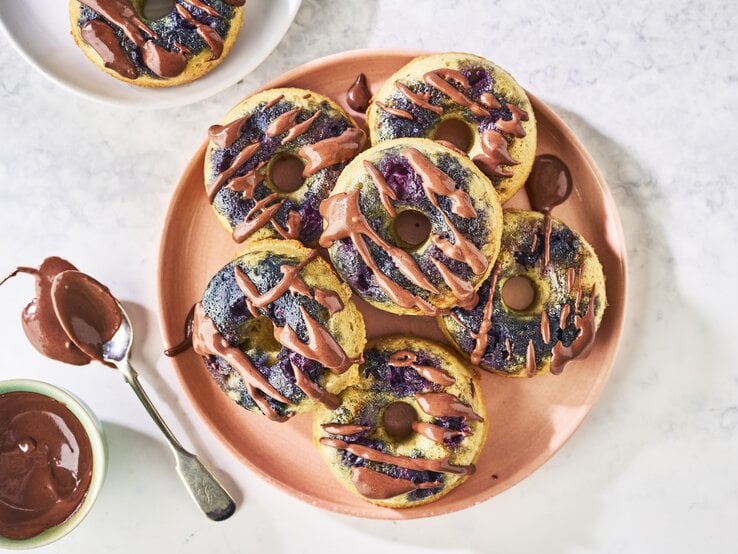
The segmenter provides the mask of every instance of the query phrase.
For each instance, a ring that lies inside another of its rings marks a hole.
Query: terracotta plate
[[[607,379],[620,338],[623,321],[626,279],[624,242],[619,216],[601,173],[571,130],[541,101],[531,96],[538,121],[538,154],[555,153],[571,168],[575,190],[567,202],[553,213],[580,232],[593,245],[605,270],[609,305],[589,358],[569,364],[562,376],[544,376],[533,379],[509,379],[483,372],[482,381],[490,425],[489,437],[477,465],[477,472],[465,483],[437,502],[405,510],[393,510],[374,506],[352,495],[334,480],[312,444],[309,413],[281,425],[243,410],[218,390],[198,356],[189,351],[171,360],[187,396],[203,420],[243,463],[270,482],[305,501],[326,509],[362,517],[396,519],[424,517],[451,512],[479,503],[516,484],[547,461],[576,430],[597,399]],[[181,339],[183,322],[189,309],[200,297],[210,277],[239,251],[206,202],[203,180],[204,144],[196,153],[178,183],[167,214],[160,251],[159,284],[160,317],[165,342],[172,345]],[[308,88],[332,97],[345,107],[345,92],[360,70],[366,74],[375,92],[387,77],[419,53],[378,50],[349,52],[317,60],[282,75],[263,87],[293,86]],[[393,332],[408,332],[444,341],[432,318],[388,317],[362,303],[370,337]],[[507,206],[529,207],[524,189]]]

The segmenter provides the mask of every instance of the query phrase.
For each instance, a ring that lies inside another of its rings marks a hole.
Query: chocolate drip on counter
[[[77,347],[92,359],[108,364],[103,358],[103,345],[110,341],[122,324],[123,318],[119,304],[107,287],[84,273],[74,270],[69,270],[58,274],[52,282],[51,294],[54,311],[64,331]]]
[[[83,502],[92,478],[93,455],[89,437],[79,420],[63,403],[44,395],[32,392],[19,391],[0,394],[0,535],[14,540],[28,539],[67,520]]]
[[[174,53],[153,42],[159,36],[138,17],[130,0],[78,0],[83,4],[105,19],[112,25],[122,30],[126,37],[132,41],[140,51],[144,63],[153,73],[162,78],[172,78],[181,74],[186,68],[188,49],[174,45],[180,50]],[[101,20],[90,20],[81,29],[84,40],[101,56],[106,65],[127,79],[136,79],[138,74],[130,58],[123,49],[115,33],[104,30],[101,25],[113,30],[109,25]],[[223,39],[213,28],[198,20],[182,5],[177,3],[174,10],[189,24],[195,27],[198,34],[209,47],[212,54],[211,59],[218,59],[223,53]],[[199,0],[189,0],[189,4],[204,11],[212,17],[220,17],[219,13]]]
[[[348,443],[339,439],[326,437],[322,437],[319,441],[322,444],[336,449],[343,450],[370,461],[388,464],[415,471],[429,471],[443,473],[449,473],[461,475],[467,475],[474,472],[474,465],[460,466],[451,464],[448,458],[433,459],[417,458],[413,458],[406,456],[387,454],[373,448],[354,443]]]
[[[441,68],[425,73],[423,77],[424,82],[445,94],[453,101],[469,109],[475,115],[481,117],[488,117],[490,114],[488,110],[472,100],[463,92],[469,89],[469,83],[467,79],[461,72],[446,68]],[[462,90],[457,89],[450,81],[454,81],[460,85]]]
[[[363,432],[371,430],[371,426],[351,424],[346,424],[329,423],[320,425],[327,432],[331,434],[346,436],[359,434]]]
[[[443,113],[444,109],[440,106],[434,105],[429,102],[429,93],[414,93],[405,85],[397,81],[395,86],[406,98],[419,107],[429,110],[439,115]]]
[[[214,323],[206,313],[201,303],[197,302],[194,314],[192,344],[194,351],[202,356],[216,355],[224,359],[241,377],[248,393],[265,416],[276,421],[285,421],[288,417],[279,414],[267,401],[265,395],[270,396],[280,402],[288,405],[292,402],[277,391],[257,369],[250,358],[238,348],[230,345],[218,330]]]
[[[365,112],[370,104],[372,95],[368,87],[366,76],[361,72],[348,90],[346,96],[346,102],[351,109],[358,112]]]
[[[18,273],[27,273],[33,275],[36,281],[35,296],[29,304],[22,310],[22,323],[23,329],[29,341],[41,354],[55,360],[75,365],[83,365],[88,363],[92,360],[72,342],[62,327],[55,313],[51,295],[52,282],[56,276],[65,271],[77,269],[70,262],[58,257],[49,257],[44,260],[38,269],[26,267],[20,267],[4,279],[0,284]]]
[[[350,160],[361,151],[366,141],[366,134],[360,129],[349,127],[339,136],[327,138],[315,143],[303,146],[299,151],[299,156],[307,161],[303,173],[303,177],[309,177],[324,168]]]
[[[372,257],[369,248],[364,239],[365,236],[387,251],[397,267],[412,283],[433,293],[438,293],[438,289],[428,281],[424,274],[412,257],[405,251],[386,242],[369,224],[359,207],[359,189],[348,192],[335,194],[322,201],[319,212],[328,223],[319,240],[320,247],[328,248],[334,241],[347,238],[351,240],[365,264],[371,269],[378,284],[391,300],[405,308],[416,307],[427,315],[438,315],[438,309],[423,299],[411,293],[384,274]]]
[[[436,482],[431,482],[415,483],[410,480],[399,478],[395,478],[377,471],[364,467],[354,467],[352,470],[352,480],[359,494],[367,498],[380,500],[381,499],[387,499],[419,489],[428,489],[442,486],[442,483]]]
[[[482,417],[475,413],[472,408],[463,403],[455,396],[451,394],[442,392],[440,393],[419,393],[415,394],[415,398],[422,410],[429,415],[436,417],[459,417],[479,421],[485,421]]]
[[[525,187],[529,197],[531,208],[544,214],[544,241],[543,264],[544,269],[548,267],[550,258],[550,237],[552,224],[551,215],[552,209],[567,200],[572,191],[572,179],[570,171],[563,161],[553,155],[542,155],[536,157],[530,176],[526,182]]]
[[[365,169],[370,175],[379,194],[380,200],[390,216],[395,218],[396,212],[392,200],[398,199],[393,189],[389,186],[381,172],[370,162],[367,160],[363,160],[363,165]]]
[[[389,358],[387,364],[396,367],[409,367],[417,371],[419,375],[432,383],[444,386],[449,386],[455,383],[455,378],[451,376],[444,369],[436,368],[432,366],[425,365],[417,363],[417,355],[411,351],[399,351],[392,354]]]
[[[578,331],[578,335],[569,346],[565,346],[563,342],[559,342],[553,347],[551,362],[551,373],[555,375],[562,373],[565,365],[570,361],[576,358],[585,357],[589,354],[593,345],[596,331],[595,304],[597,299],[595,287],[593,287],[590,296],[589,306],[583,316],[575,315],[575,325]],[[581,280],[580,282],[580,292],[581,290]]]
[[[129,79],[136,79],[138,75],[136,68],[119,42],[112,27],[100,20],[95,19],[87,22],[81,28],[81,33],[82,37],[100,56],[103,61],[105,67],[110,69],[116,72],[122,76]]]
[[[335,373],[342,373],[358,361],[353,358],[349,358],[341,346],[322,324],[315,320],[300,304],[299,308],[308,336],[308,343],[303,342],[288,324],[281,327],[274,325],[274,338],[283,346],[309,359],[314,360]],[[300,275],[300,271],[317,256],[317,251],[313,251],[306,259],[294,266],[283,264],[280,269],[283,275],[281,280],[267,292],[261,294],[245,272],[238,266],[233,267],[237,284],[246,297],[250,306],[254,308],[265,308],[286,293],[298,294],[316,300],[316,295],[311,290]],[[328,310],[337,308],[337,302],[343,307],[341,299],[329,291],[321,298],[329,298],[325,306]]]
[[[192,345],[192,337],[195,306],[194,304],[189,311],[185,319],[184,328],[183,339],[177,344],[164,350],[165,357],[173,357],[178,355],[189,349]]]
[[[250,118],[252,114],[248,114],[236,119],[225,125],[212,125],[208,130],[208,134],[209,138],[214,144],[220,148],[227,148],[233,144],[242,134],[244,125]]]
[[[481,141],[482,153],[474,157],[473,160],[478,167],[488,176],[501,177],[505,178],[513,176],[512,172],[506,171],[502,169],[501,165],[516,165],[520,163],[511,157],[508,151],[508,145],[507,141],[503,135],[497,131],[493,130],[485,130],[481,136]]]
[[[377,100],[376,99],[375,103],[379,108],[389,114],[405,119],[410,120],[414,120],[413,114],[401,109],[389,106]]]
[[[494,297],[500,272],[500,268],[499,264],[495,264],[492,272],[488,298],[485,304],[478,331],[476,333],[468,329],[471,336],[475,341],[475,346],[470,355],[470,360],[473,365],[479,365],[486,351],[489,339],[488,334],[492,327],[492,321],[494,310]]]

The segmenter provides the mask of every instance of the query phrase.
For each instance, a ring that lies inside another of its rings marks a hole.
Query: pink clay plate
[[[406,519],[439,515],[475,505],[513,486],[545,463],[577,429],[598,398],[608,378],[622,331],[626,283],[625,246],[618,213],[603,178],[581,143],[559,117],[537,98],[530,96],[538,121],[538,154],[553,153],[563,160],[571,170],[575,190],[566,202],[555,209],[555,215],[580,232],[593,245],[605,270],[608,305],[592,351],[588,358],[570,363],[561,376],[544,375],[533,379],[511,379],[483,372],[482,381],[490,428],[488,439],[479,459],[474,476],[438,501],[401,511],[375,506],[350,493],[333,478],[312,442],[310,413],[280,424],[241,409],[216,387],[199,357],[191,350],[171,360],[190,402],[209,427],[243,463],[271,483],[305,501],[322,508],[360,517],[384,519]],[[204,193],[203,166],[205,144],[196,153],[179,181],[169,207],[161,243],[159,275],[160,319],[166,345],[179,342],[186,313],[200,297],[211,276],[240,250],[216,218]],[[311,89],[335,99],[352,115],[345,101],[345,92],[360,71],[366,74],[373,92],[392,74],[419,52],[382,50],[341,53],[305,64],[273,80],[262,88],[293,86]],[[390,333],[414,334],[446,342],[432,318],[391,316],[358,302],[365,316],[369,338]],[[523,188],[506,206],[528,208],[528,200]],[[297,471],[294,460],[302,461]]]

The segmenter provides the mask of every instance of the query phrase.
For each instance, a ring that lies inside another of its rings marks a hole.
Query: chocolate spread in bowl
[[[28,539],[67,520],[82,504],[90,485],[92,474],[92,450],[89,438],[79,420],[63,403],[39,393],[22,391],[0,394],[0,535],[15,540]]]

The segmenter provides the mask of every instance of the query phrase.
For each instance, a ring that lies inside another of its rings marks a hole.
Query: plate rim
[[[0,31],[23,60],[52,83],[77,96],[100,104],[119,107],[132,110],[156,110],[182,107],[200,102],[218,94],[231,87],[257,69],[279,45],[289,30],[304,0],[284,0],[290,3],[291,8],[284,21],[284,27],[279,30],[279,38],[271,49],[267,51],[259,59],[255,59],[250,68],[243,72],[239,71],[235,72],[214,90],[187,99],[175,98],[165,101],[148,99],[144,101],[133,101],[113,98],[84,89],[54,75],[46,71],[26,49],[6,23],[0,9]],[[67,24],[68,18],[63,23]],[[126,83],[130,86],[137,86]]]
[[[252,462],[233,446],[231,442],[194,399],[186,385],[183,373],[178,367],[174,359],[170,359],[179,384],[192,408],[198,417],[218,440],[237,460],[262,479],[279,490],[308,504],[335,513],[364,519],[385,520],[406,520],[434,517],[464,510],[485,502],[518,484],[543,466],[570,441],[590,414],[608,382],[622,346],[622,335],[628,312],[628,294],[629,286],[627,245],[618,208],[604,175],[587,149],[571,128],[549,105],[526,89],[526,93],[537,105],[536,112],[545,113],[568,138],[595,177],[602,196],[614,216],[612,223],[620,245],[618,260],[621,273],[622,315],[612,329],[618,340],[600,370],[605,373],[586,396],[590,406],[571,431],[555,449],[546,451],[528,468],[505,486],[485,489],[483,497],[463,505],[452,506],[439,510],[433,510],[434,503],[407,509],[386,508],[368,503],[365,511],[348,508],[317,498],[273,477]],[[165,260],[169,222],[176,215],[173,208],[177,198],[185,192],[185,176],[202,166],[208,140],[206,138],[199,146],[178,178],[171,196],[162,226],[157,263],[157,317],[162,338],[166,341],[164,317],[165,289],[161,269]],[[431,52],[415,49],[370,49],[349,50],[314,59],[290,69],[249,92],[247,96],[281,83],[307,71],[349,59],[370,56],[398,55],[417,56]],[[490,373],[488,377],[507,379]]]

